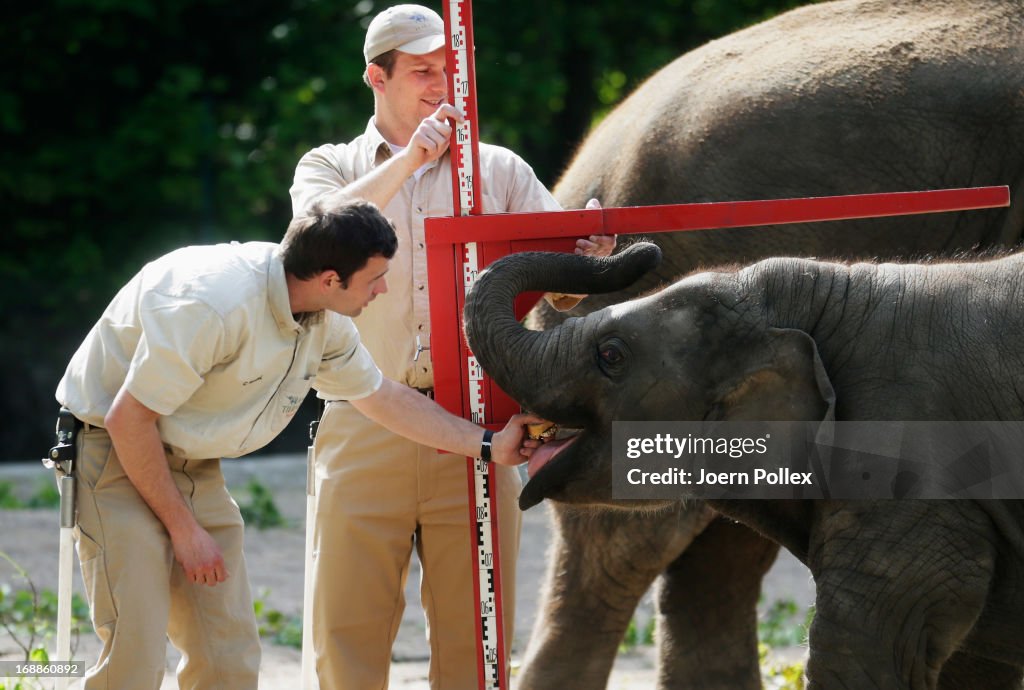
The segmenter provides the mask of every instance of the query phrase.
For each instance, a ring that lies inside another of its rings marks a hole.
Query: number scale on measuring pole
[[[468,474],[471,526],[474,536],[474,591],[476,595],[478,670],[479,687],[483,690],[503,690],[507,687],[499,562],[496,475],[493,465],[477,458],[468,460]],[[462,123],[454,123],[451,147],[453,201],[456,215],[480,215],[478,130],[471,0],[445,0],[444,19],[447,32],[446,58],[450,101],[466,116]],[[465,357],[470,419],[479,424],[486,423],[486,408],[483,387],[483,374],[473,355],[466,348]],[[475,281],[481,266],[476,243],[466,243],[463,261],[464,292],[468,293]]]
[[[478,136],[474,57],[472,47],[472,17],[470,0],[449,0],[446,6],[445,22],[448,27],[448,72],[450,100],[466,117],[463,122],[455,124],[452,143],[453,185],[457,185],[456,201],[459,215],[477,215],[481,213],[477,188],[479,167],[478,152]]]

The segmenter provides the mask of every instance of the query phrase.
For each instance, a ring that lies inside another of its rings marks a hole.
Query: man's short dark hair
[[[314,206],[309,216],[293,218],[280,245],[285,270],[301,280],[309,279],[326,270],[335,270],[346,288],[350,277],[365,266],[370,258],[378,255],[391,260],[397,249],[397,238],[393,225],[383,215],[376,205],[367,201],[358,200],[345,203],[328,211],[318,205]]]

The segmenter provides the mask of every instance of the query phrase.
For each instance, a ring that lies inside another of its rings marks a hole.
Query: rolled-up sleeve
[[[290,192],[294,217],[300,217],[308,214],[312,206],[319,198],[349,184],[337,163],[339,152],[339,146],[328,144],[311,150],[302,157],[297,165],[293,182]]]
[[[506,200],[508,212],[519,212],[560,211],[562,207],[536,176],[531,166],[516,154],[511,153],[505,162],[508,166],[507,174],[510,181],[506,186],[508,196]]]

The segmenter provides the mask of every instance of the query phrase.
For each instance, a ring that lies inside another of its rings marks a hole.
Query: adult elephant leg
[[[755,690],[761,687],[757,648],[756,609],[762,579],[776,558],[779,546],[745,526],[723,517],[717,517],[668,568],[658,584],[659,689],[680,688],[735,690]]]
[[[988,690],[1020,690],[1024,685],[1024,670],[1020,667],[981,658],[958,651],[946,662],[941,671],[938,686],[939,690],[959,690],[976,687]]]
[[[924,501],[904,500],[863,502],[824,501],[817,503],[808,561],[816,583],[816,613],[809,633],[810,651],[807,673],[809,690],[857,688],[932,690],[939,687],[940,671],[962,645],[981,614],[992,582],[997,555],[991,520],[970,501]]]
[[[549,502],[552,524],[552,539],[543,596],[527,650],[518,686],[522,690],[564,690],[568,688],[605,688],[620,644],[638,603],[653,581],[708,523],[712,513],[701,505],[685,507],[681,504],[653,513],[636,513],[604,508],[585,508]]]

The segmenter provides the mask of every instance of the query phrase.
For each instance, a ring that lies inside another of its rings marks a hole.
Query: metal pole
[[[58,601],[56,646],[53,660],[64,662],[71,660],[71,650],[70,639],[71,631],[73,552],[74,546],[73,534],[75,525],[75,479],[73,475],[62,475],[59,480],[60,502],[60,539],[58,573]],[[69,678],[64,676],[55,678],[55,690],[66,690]]]
[[[314,442],[318,421],[310,423],[310,444],[307,448],[306,485],[306,516],[303,603],[302,626],[301,683],[302,690],[318,690],[319,685],[316,670],[315,652],[312,635],[313,597],[314,528],[316,507],[316,495]]]

